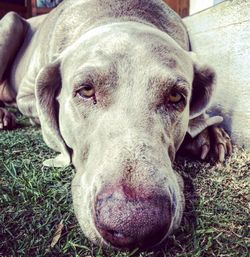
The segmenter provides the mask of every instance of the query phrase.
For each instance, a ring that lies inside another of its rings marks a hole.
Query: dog
[[[162,242],[180,225],[184,207],[183,184],[182,178],[173,170],[172,165],[177,151],[181,146],[189,152],[194,152],[204,160],[209,152],[214,152],[219,160],[223,161],[226,155],[231,153],[232,147],[229,137],[225,131],[217,126],[223,119],[219,116],[209,117],[206,112],[215,85],[215,73],[212,68],[199,62],[190,48],[188,33],[180,17],[161,0],[66,0],[48,14],[26,20],[11,11],[0,22],[0,101],[6,105],[17,105],[18,109],[35,123],[40,124],[44,141],[51,148],[60,153],[56,158],[43,161],[44,165],[60,167],[73,164],[76,170],[72,185],[73,205],[79,223],[86,236],[95,243],[122,249],[154,247]],[[15,117],[2,106],[0,110],[0,129],[10,129],[15,127]]]

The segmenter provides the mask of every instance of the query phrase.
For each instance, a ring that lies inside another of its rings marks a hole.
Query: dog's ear
[[[199,133],[209,126],[221,123],[224,119],[220,116],[209,117],[209,116],[205,114],[205,110],[208,108],[210,100],[211,100],[213,92],[215,88],[216,76],[215,71],[210,67],[199,62],[195,54],[191,51],[191,57],[193,61],[194,69],[194,75],[192,87],[192,92],[190,106],[190,117],[188,129],[188,133],[193,137],[197,136]]]
[[[194,75],[192,87],[192,93],[190,105],[190,119],[197,117],[205,111],[208,106],[211,99],[212,94],[215,88],[216,76],[215,71],[210,67],[206,65],[201,64],[197,59],[194,53],[190,53],[193,61],[194,67]]]
[[[69,165],[71,163],[71,159],[68,148],[65,143],[62,137],[60,132],[58,119],[59,105],[57,101],[57,96],[61,89],[60,61],[57,61],[45,67],[40,71],[36,80],[35,91],[37,109],[41,125],[42,132],[43,138],[46,144],[51,148],[56,151],[61,152],[58,156],[53,159],[50,159],[43,162],[44,166],[48,166],[61,167]]]

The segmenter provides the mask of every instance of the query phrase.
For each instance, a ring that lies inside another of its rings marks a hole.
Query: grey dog
[[[72,163],[77,171],[72,184],[73,203],[77,218],[85,235],[94,242],[123,249],[151,247],[160,243],[180,225],[184,208],[183,185],[182,178],[173,170],[172,165],[177,151],[183,142],[185,135],[190,136],[186,148],[190,152],[195,151],[203,160],[211,150],[222,162],[226,155],[231,153],[231,145],[228,135],[216,125],[223,121],[220,116],[210,117],[205,113],[214,88],[215,74],[211,68],[199,62],[190,50],[188,35],[180,17],[161,0],[65,0],[49,14],[25,20],[15,13],[9,13],[0,22],[0,101],[8,105],[15,104],[22,113],[30,117],[33,122],[40,124],[44,140],[49,147],[60,153],[56,158],[43,161],[46,166],[65,166]],[[15,117],[2,106],[0,110],[0,129],[15,128]]]

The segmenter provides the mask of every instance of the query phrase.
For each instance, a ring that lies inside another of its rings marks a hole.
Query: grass
[[[245,257],[249,256],[250,243],[249,232],[249,216],[250,182],[248,176],[248,172],[250,168],[250,154],[243,150],[235,148],[233,155],[222,165],[214,165],[186,160],[178,160],[175,165],[175,169],[182,174],[185,184],[186,208],[181,227],[169,240],[167,244],[153,252],[136,253],[120,252],[109,249],[105,250],[97,246],[92,245],[83,235],[80,230],[73,212],[70,184],[75,172],[72,167],[64,168],[47,168],[42,166],[42,160],[55,155],[43,142],[38,128],[31,127],[26,125],[26,120],[19,115],[20,128],[14,131],[0,131],[0,256],[29,256],[90,256],[101,257],[106,256],[110,257],[130,256],[134,255],[155,257],[160,256],[194,257],[205,256],[225,257],[226,256]],[[64,225],[59,241],[51,248],[51,244],[56,228],[61,221]]]

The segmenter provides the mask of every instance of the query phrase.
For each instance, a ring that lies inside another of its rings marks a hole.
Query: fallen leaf
[[[61,220],[59,224],[58,224],[55,232],[50,246],[53,248],[57,243],[59,240],[61,236],[64,225],[63,224],[63,220]]]

